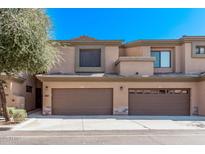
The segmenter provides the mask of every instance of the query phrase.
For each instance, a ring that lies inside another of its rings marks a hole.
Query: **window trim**
[[[79,49],[79,65],[80,67],[92,67],[93,68],[93,67],[101,67],[101,49],[100,48],[98,49],[96,48],[96,49],[91,49],[89,48],[89,49],[83,49],[81,48]],[[89,52],[94,52],[97,51],[98,52],[98,56],[100,56],[98,57],[99,59],[98,63],[99,63],[99,66],[83,66],[81,65],[81,53],[86,52],[86,51],[83,51],[83,50],[88,50]],[[95,51],[92,51],[92,50],[95,50]],[[90,51],[89,50],[90,50]]]
[[[205,42],[199,41],[193,41],[195,42],[191,42],[191,48],[192,50],[191,54],[191,58],[205,58],[205,54],[199,54],[195,53],[197,52],[197,47],[205,47]]]
[[[205,51],[205,47],[205,46],[200,45],[196,45],[195,48],[196,48],[195,54],[198,55],[205,55],[205,52],[203,53],[197,53],[198,49],[197,51],[198,47],[200,50],[200,48],[204,48]]]
[[[102,72],[100,73],[104,72],[105,68],[105,47],[103,46],[99,46],[87,45],[85,46],[77,46],[75,52],[75,72],[80,73],[84,73],[82,72],[86,73],[99,72],[99,73]],[[80,49],[101,49],[101,66],[99,67],[80,67]]]
[[[171,50],[151,50],[151,54],[153,52],[159,52],[160,53],[159,56],[159,60],[160,58],[159,63],[160,66],[158,67],[153,66],[155,67],[153,68],[172,68],[172,64],[171,59],[172,59]],[[169,52],[169,66],[167,67],[162,67],[161,64],[161,52]]]

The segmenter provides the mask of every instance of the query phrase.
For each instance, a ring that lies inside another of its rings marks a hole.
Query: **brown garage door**
[[[86,89],[72,89],[68,88],[70,89],[53,89],[52,92],[52,108],[53,114],[60,115],[110,115],[112,114],[112,110],[113,94],[112,89],[96,89],[92,88]]]
[[[129,89],[129,114],[132,115],[190,115],[190,90],[188,89]]]

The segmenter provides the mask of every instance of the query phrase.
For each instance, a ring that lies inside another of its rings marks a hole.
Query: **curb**
[[[17,130],[30,123],[36,120],[37,119],[33,118],[31,119],[27,119],[26,121],[16,125],[17,126],[12,126],[14,127],[10,130],[13,131]]]

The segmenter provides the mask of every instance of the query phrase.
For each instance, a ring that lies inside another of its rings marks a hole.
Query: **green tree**
[[[36,74],[48,71],[55,62],[57,58],[57,51],[54,47],[49,40],[49,36],[50,24],[49,18],[43,9],[17,9],[12,8],[8,9],[0,9],[0,69],[1,77],[3,73],[8,78],[12,76],[15,76],[22,72],[30,74]],[[4,85],[6,78],[0,78],[0,95],[2,102],[3,115],[4,115],[6,121],[9,121],[10,119],[8,115],[4,89]]]

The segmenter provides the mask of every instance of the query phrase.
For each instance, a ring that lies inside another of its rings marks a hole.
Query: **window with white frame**
[[[157,68],[170,68],[171,66],[171,52],[169,51],[151,51],[151,56],[154,57],[155,57],[154,67]]]

